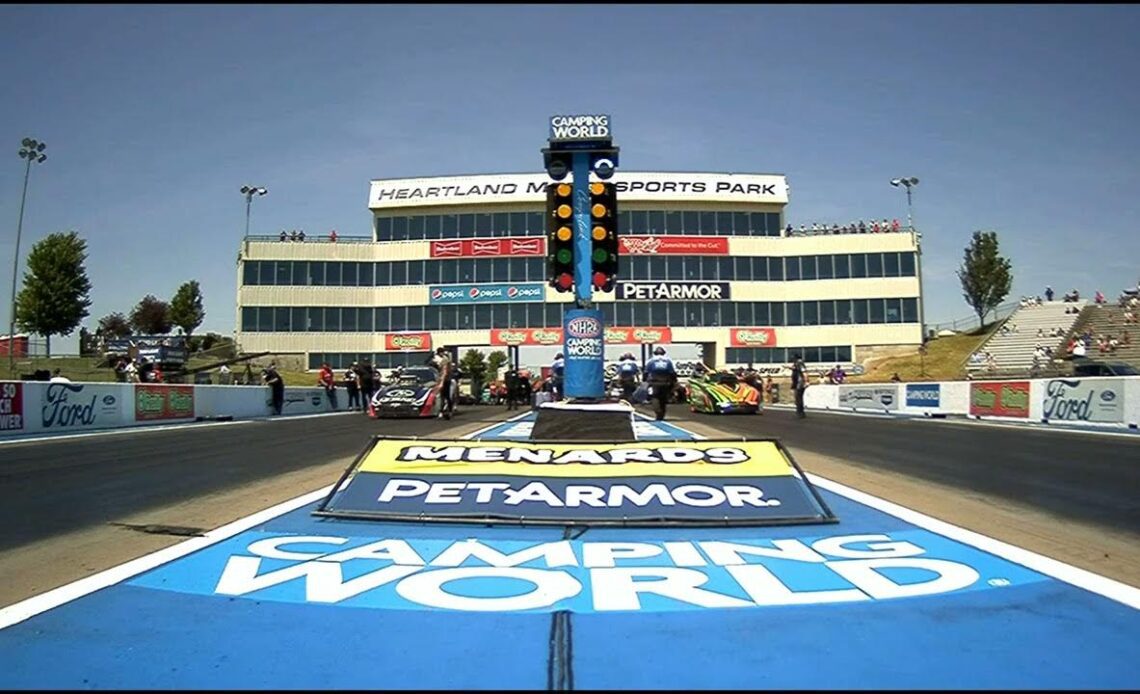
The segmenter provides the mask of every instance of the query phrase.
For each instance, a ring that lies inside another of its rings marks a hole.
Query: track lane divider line
[[[322,499],[330,493],[335,485],[330,485],[286,501],[207,532],[201,536],[186,540],[119,565],[0,609],[0,631],[37,615],[81,598],[228,539],[280,516]],[[503,423],[498,422],[461,437],[468,439]],[[523,413],[509,422],[530,413]],[[236,423],[246,423],[255,420],[244,420]]]

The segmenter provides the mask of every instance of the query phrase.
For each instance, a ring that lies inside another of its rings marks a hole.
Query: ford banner
[[[1106,379],[1101,380],[1091,379],[1054,379],[1047,382],[1044,388],[1042,418],[1047,421],[1056,420],[1078,422],[1092,422],[1119,423],[1123,422],[1124,383]]]

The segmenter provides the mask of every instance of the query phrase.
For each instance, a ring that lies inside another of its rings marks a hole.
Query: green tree
[[[172,323],[169,316],[170,308],[167,303],[158,299],[154,296],[148,294],[135,306],[130,315],[129,321],[132,328],[137,334],[152,335],[167,335],[171,329]]]
[[[999,254],[999,244],[996,232],[975,231],[970,244],[965,250],[963,263],[957,273],[961,283],[964,298],[977,314],[982,325],[986,314],[999,306],[1009,294],[1012,283],[1011,262]]]
[[[487,364],[483,352],[473,349],[469,349],[462,358],[459,365],[461,371],[467,375],[472,381],[472,395],[477,398],[481,392],[483,382],[487,372]]]
[[[29,253],[23,286],[16,299],[15,321],[21,330],[41,335],[46,338],[46,352],[50,356],[51,336],[56,335],[70,335],[89,314],[90,300],[88,294],[91,288],[84,263],[86,259],[86,243],[74,230],[66,233],[53,233],[35,244]]]
[[[203,322],[205,315],[203,300],[198,281],[192,280],[180,286],[170,304],[169,318],[172,323],[180,328],[185,336],[190,337],[195,329]]]
[[[497,350],[490,353],[487,358],[488,368],[488,374],[496,375],[500,369],[509,361],[506,353],[500,350]]]
[[[131,328],[128,319],[120,312],[115,312],[105,316],[99,320],[97,329],[95,334],[105,339],[122,338],[129,336],[131,333]]]

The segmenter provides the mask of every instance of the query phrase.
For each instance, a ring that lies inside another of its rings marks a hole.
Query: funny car
[[[433,367],[423,366],[405,368],[400,372],[395,381],[380,388],[373,396],[369,405],[369,416],[373,418],[404,417],[433,417],[440,413],[442,404],[439,396],[438,371]],[[451,383],[453,403],[458,403],[457,382],[453,379]]]
[[[755,414],[762,412],[762,400],[759,390],[741,380],[735,374],[724,372],[712,372],[707,374],[695,375],[689,379],[689,402],[691,411],[714,414]]]

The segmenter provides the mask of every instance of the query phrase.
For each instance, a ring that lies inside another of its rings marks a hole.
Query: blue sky
[[[995,229],[1014,268],[1013,297],[1053,289],[1115,294],[1140,278],[1140,166],[1136,115],[1140,110],[1140,8],[1133,6],[269,6],[8,6],[0,7],[0,22],[8,29],[0,51],[0,144],[6,163],[0,168],[0,332],[6,332],[14,241],[24,167],[16,155],[21,137],[47,141],[49,159],[32,169],[21,253],[52,231],[75,229],[89,242],[93,305],[89,326],[111,311],[127,312],[147,292],[168,300],[184,280],[199,279],[207,301],[204,329],[231,334],[235,324],[236,256],[244,228],[243,182],[266,186],[270,195],[254,200],[253,232],[300,228],[312,233],[369,234],[368,180],[376,178],[540,169],[546,117],[558,112],[609,112],[626,170],[695,170],[784,173],[792,189],[786,219],[793,224],[906,216],[905,194],[887,183],[893,176],[916,175],[915,218],[923,233],[928,322],[969,316],[955,273],[972,230]],[[575,70],[575,46],[588,65]]]

